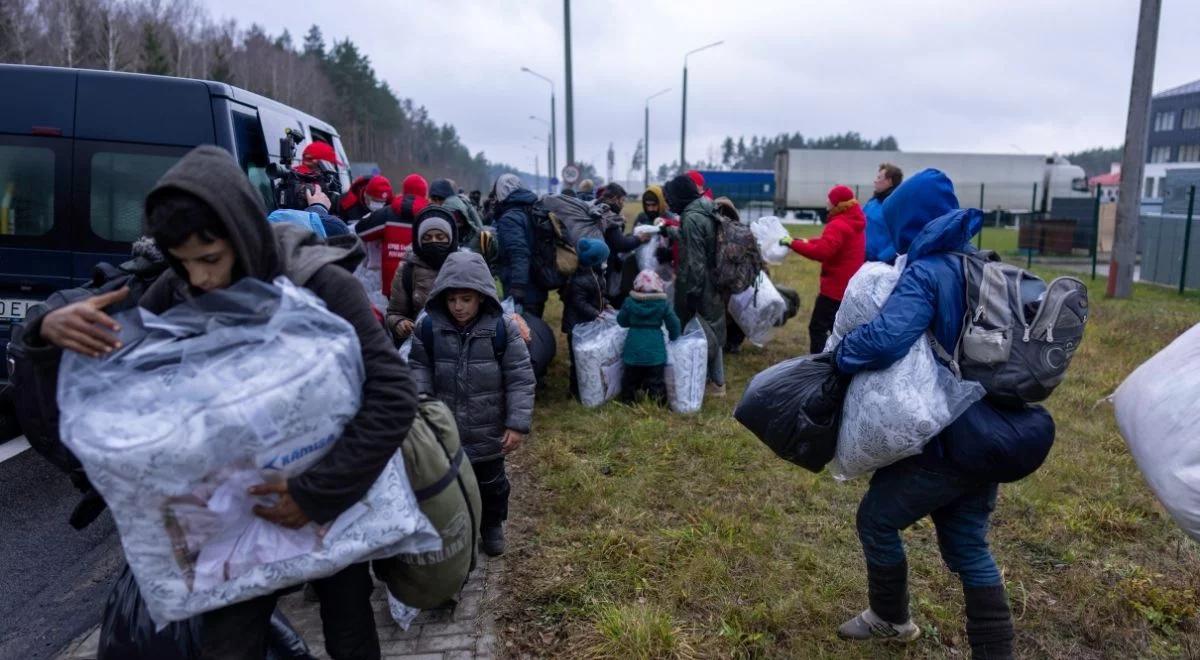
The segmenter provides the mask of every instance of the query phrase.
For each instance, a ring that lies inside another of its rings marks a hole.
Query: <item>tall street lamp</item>
[[[550,182],[557,175],[554,169],[553,146],[554,148],[553,135],[553,129],[550,122],[534,115],[529,115],[530,119],[541,123],[547,126],[549,132],[548,139],[537,138],[543,140],[547,145],[548,178],[547,189],[547,194],[553,194],[553,188]]]
[[[643,151],[645,171],[644,184],[645,188],[649,186],[650,171],[649,148],[649,101],[672,90],[671,88],[666,88],[646,98],[645,103],[645,110],[644,133]]]
[[[553,171],[548,169],[546,185],[546,190],[547,194],[550,194],[550,180],[553,175]],[[537,135],[533,135],[532,139],[543,142],[549,147],[549,144],[546,138]]]
[[[557,144],[556,121],[556,110],[555,87],[553,80],[526,67],[522,67],[521,71],[541,79],[549,84],[551,93],[550,100],[551,117],[550,124],[550,153],[548,159],[548,169],[550,173],[550,178],[553,178],[556,171],[557,163]]]
[[[523,149],[530,151],[534,154],[534,165],[535,163],[534,173],[535,177],[533,186],[533,190],[537,191],[537,183],[540,178],[540,171],[539,154],[538,150],[528,145],[522,145]]]
[[[688,73],[687,60],[690,55],[711,48],[718,46],[725,43],[721,40],[690,51],[685,54],[683,73],[682,108],[681,133],[680,158],[680,168],[686,168],[686,158],[685,154],[686,148],[687,99],[687,91]]]

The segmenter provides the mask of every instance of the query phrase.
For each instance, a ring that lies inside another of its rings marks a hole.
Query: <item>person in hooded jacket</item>
[[[677,231],[667,227],[663,227],[663,233],[680,239],[682,246],[675,286],[675,311],[684,326],[695,316],[699,316],[707,327],[706,334],[709,340],[708,389],[705,396],[720,397],[725,395],[725,379],[723,359],[723,350],[726,340],[726,306],[711,274],[716,266],[716,241],[717,223],[715,206],[711,200],[702,196],[694,181],[686,175],[679,175],[666,184],[664,190],[670,210],[681,217],[681,225]]]
[[[391,203],[371,213],[355,224],[355,232],[367,247],[371,267],[380,270],[380,288],[385,296],[390,295],[390,287],[413,241],[413,227],[417,217],[428,204],[427,193],[427,184],[424,178],[417,174],[411,174],[403,181],[401,196],[393,197]]]
[[[625,234],[625,219],[622,214],[627,193],[623,187],[615,182],[602,187],[598,192],[595,204],[602,204],[607,210],[603,232],[604,240],[609,250],[606,278],[606,294],[613,306],[620,306],[631,289],[637,273],[636,257],[633,253],[636,249],[653,238],[654,234]]]
[[[605,296],[605,284],[603,267],[609,255],[609,249],[604,241],[591,238],[584,238],[579,241],[576,247],[578,258],[578,267],[568,282],[559,292],[563,302],[563,309],[561,329],[567,338],[569,350],[569,392],[575,399],[579,397],[578,380],[573,343],[573,330],[576,325],[596,320],[608,305]]]
[[[667,394],[664,377],[667,360],[667,347],[662,332],[665,327],[670,341],[677,339],[683,328],[667,297],[662,279],[652,270],[642,270],[635,279],[633,290],[620,309],[617,319],[618,325],[629,328],[622,354],[623,366],[621,390],[622,401],[634,402],[639,392],[645,392],[650,399],[661,405],[667,404]]]
[[[505,468],[505,457],[518,448],[531,430],[535,380],[526,344],[512,318],[504,318],[491,273],[480,254],[458,251],[448,257],[437,277],[426,308],[427,316],[414,333],[410,361],[419,394],[440,398],[453,411],[464,448],[477,475],[482,503],[481,532],[483,552],[494,557],[503,553],[505,548],[503,524],[507,517],[510,487]],[[497,350],[497,335],[504,332],[502,349]]]
[[[907,560],[899,532],[927,516],[932,518],[943,560],[962,582],[967,620],[966,631],[974,658],[1011,658],[1014,630],[1003,579],[986,542],[990,516],[995,507],[998,485],[982,474],[967,472],[956,459],[946,430],[927,444],[922,453],[877,470],[858,508],[856,526],[866,560],[869,608],[838,627],[839,636],[852,640],[880,639],[911,642],[921,631],[910,619],[907,579]],[[965,277],[960,258],[953,252],[972,252],[971,238],[982,227],[982,213],[977,209],[960,209],[951,180],[938,170],[927,169],[904,181],[883,204],[883,216],[897,253],[908,256],[900,278],[876,319],[849,332],[835,350],[836,370],[846,375],[887,368],[908,353],[912,345],[930,333],[944,347],[956,347],[965,319]],[[976,407],[991,405],[982,399],[958,419],[968,417]],[[987,434],[970,434],[978,443]]]
[[[209,291],[226,288],[245,276],[269,282],[282,274],[319,297],[329,310],[350,323],[359,341],[365,371],[361,407],[329,451],[311,469],[282,483],[255,486],[252,493],[277,497],[275,506],[254,509],[262,519],[290,528],[330,522],[364,496],[403,441],[417,412],[413,380],[372,312],[362,287],[349,271],[363,256],[358,240],[322,242],[312,232],[290,224],[268,225],[262,200],[229,152],[210,145],[194,148],[164,175],[146,199],[146,226],[171,267],[138,300],[139,305],[156,314]],[[376,658],[381,657],[370,597],[374,587],[365,562],[313,582],[320,604],[327,651],[333,658]],[[263,658],[266,652],[267,633],[278,595],[273,593],[203,614],[202,658]],[[97,357],[119,347],[114,321],[100,310],[104,302],[96,297],[49,312],[31,331],[47,344]]]
[[[696,170],[689,170],[684,174],[692,181],[703,196],[711,200],[714,199],[714,194],[710,188],[706,187],[706,182],[702,174]]]
[[[548,293],[539,283],[533,273],[534,267],[532,256],[533,233],[531,207],[537,200],[537,196],[525,187],[517,175],[509,173],[499,176],[493,188],[497,202],[495,227],[500,246],[500,255],[498,261],[498,275],[504,290],[504,295],[512,298],[521,310],[542,318]]]
[[[809,325],[810,353],[815,354],[821,353],[833,328],[835,318],[850,279],[864,263],[864,239],[865,218],[851,189],[843,185],[837,185],[828,192],[829,220],[820,237],[813,239],[799,239],[783,238],[779,242],[801,255],[821,263],[820,290]]]
[[[391,291],[385,321],[397,341],[403,341],[411,335],[414,322],[427,303],[438,273],[448,256],[458,251],[458,241],[454,217],[445,209],[438,206],[428,206],[421,211],[416,220],[414,233],[416,237],[391,283]]]
[[[898,167],[889,163],[881,163],[873,183],[873,196],[863,208],[866,220],[865,261],[892,263],[897,255],[882,215],[882,205],[891,194],[903,181],[903,171]]]
[[[642,210],[635,219],[635,226],[652,225],[661,218],[673,217],[668,208],[662,191],[662,187],[657,185],[651,185],[646,188],[641,198]]]

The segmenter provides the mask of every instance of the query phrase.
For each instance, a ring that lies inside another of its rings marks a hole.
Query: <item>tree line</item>
[[[484,188],[499,173],[515,169],[488,161],[482,152],[474,154],[462,143],[453,125],[436,123],[424,107],[398,95],[387,83],[378,79],[368,58],[348,37],[328,44],[319,27],[314,24],[297,44],[288,30],[273,36],[256,23],[242,30],[234,20],[215,21],[196,0],[0,0],[0,62],[135,72],[212,80],[228,83],[271,98],[325,120],[337,127],[348,154],[356,161],[376,161],[384,171],[398,176],[414,171],[452,178],[465,188]]]

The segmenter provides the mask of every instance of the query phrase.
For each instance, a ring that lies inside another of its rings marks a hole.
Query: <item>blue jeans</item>
[[[991,514],[995,506],[999,486],[995,483],[980,483],[927,465],[920,455],[877,470],[857,511],[857,530],[868,566],[883,568],[896,566],[906,562],[905,550],[899,532],[928,515],[933,520],[942,557],[951,571],[957,574],[965,588],[1002,585],[1001,575],[988,547],[986,538]]]

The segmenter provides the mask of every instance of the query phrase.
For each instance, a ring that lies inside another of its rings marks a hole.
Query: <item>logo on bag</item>
[[[308,445],[297,448],[288,453],[279,455],[272,458],[263,466],[263,469],[282,469],[299,460],[332,444],[335,439],[335,435],[330,435]]]

